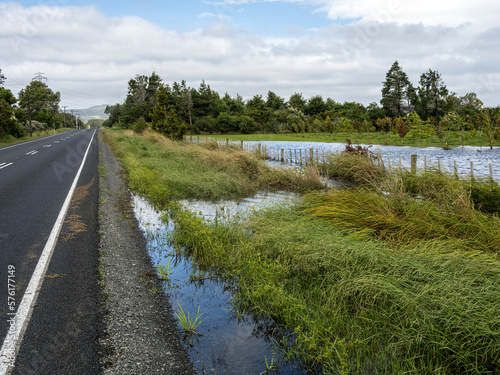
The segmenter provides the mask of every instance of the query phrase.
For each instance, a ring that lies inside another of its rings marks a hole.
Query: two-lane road
[[[94,287],[97,250],[96,222],[97,218],[98,155],[96,130],[76,130],[16,145],[0,148],[0,344],[3,344],[0,361],[0,374],[7,373],[6,364],[16,363],[14,373],[65,373],[50,366],[56,353],[51,353],[49,358],[35,358],[48,344],[55,345],[47,336],[58,336],[65,330],[78,330],[80,322],[70,325],[66,320],[77,314],[86,325],[89,312],[75,312],[68,303],[78,307],[78,294],[85,295],[95,303],[97,292]],[[83,272],[91,273],[82,277],[92,279],[88,287],[84,285],[82,290],[74,289],[68,296],[64,292],[82,285],[74,285]],[[65,271],[50,275],[62,279],[51,284],[45,278],[52,268]],[[64,339],[64,346],[71,348],[76,335],[72,333],[71,340]],[[23,304],[30,294],[32,299],[31,305]],[[28,285],[34,285],[37,292],[32,293]],[[79,196],[73,196],[69,194],[76,189]],[[63,209],[70,211],[64,217]],[[17,330],[20,337],[11,334]],[[5,356],[12,353],[16,355],[11,358]],[[16,312],[16,320],[11,319]]]

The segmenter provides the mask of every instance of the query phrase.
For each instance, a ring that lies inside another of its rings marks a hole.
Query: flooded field
[[[428,147],[424,148],[407,146],[391,146],[375,145],[370,149],[375,153],[381,153],[385,165],[388,166],[390,157],[392,168],[399,167],[399,156],[401,159],[403,168],[410,168],[411,155],[417,155],[417,165],[419,169],[424,169],[424,160],[426,157],[428,168],[432,165],[437,168],[440,159],[443,170],[450,172],[454,172],[454,162],[456,161],[458,174],[470,175],[470,163],[473,162],[474,168],[474,174],[477,176],[489,176],[489,165],[492,165],[494,179],[500,180],[500,148],[493,148],[472,146],[456,147],[449,150],[445,150],[439,147]],[[273,148],[277,150],[284,149],[289,155],[291,150],[293,159],[295,156],[295,150],[302,150],[303,155],[309,155],[309,149],[318,150],[319,154],[330,152],[342,152],[345,148],[345,144],[337,143],[313,142],[305,142],[263,141],[261,142],[245,142],[251,144],[259,144],[267,146],[268,150]]]
[[[164,291],[171,301],[174,310],[179,310],[179,304],[194,318],[198,308],[203,321],[196,331],[200,334],[185,337],[185,345],[200,374],[255,374],[266,373],[266,368],[272,364],[278,369],[272,373],[290,375],[306,373],[297,364],[285,364],[282,354],[275,347],[269,334],[274,327],[261,321],[255,321],[252,316],[238,315],[232,305],[233,294],[227,285],[196,269],[190,261],[184,257],[177,255],[171,244],[171,234],[173,230],[173,223],[162,222],[160,215],[142,197],[134,196],[134,209],[141,228],[147,236],[149,253],[154,264],[159,265],[168,275],[169,281],[164,281]],[[216,203],[193,201],[182,201],[183,205],[200,215],[211,220],[233,220],[244,217],[250,210],[274,204],[288,202],[295,197],[287,193],[264,193],[238,201],[227,201]]]

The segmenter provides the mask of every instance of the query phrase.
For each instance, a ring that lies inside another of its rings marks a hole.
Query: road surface
[[[96,130],[74,130],[68,132],[16,145],[0,148],[0,343],[2,347],[0,362],[0,373],[27,374],[100,374],[96,341],[100,331],[97,256],[98,188],[99,184],[97,134]],[[15,367],[6,370],[6,366],[13,363]],[[30,284],[34,289],[25,293]]]

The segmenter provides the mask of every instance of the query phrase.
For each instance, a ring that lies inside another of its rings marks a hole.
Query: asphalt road
[[[98,188],[99,184],[97,134],[94,130],[75,130],[16,145],[0,148],[0,345],[5,343],[8,331],[12,325],[11,314],[17,310],[52,231],[87,149],[88,153],[71,202],[42,282],[40,290],[15,360],[13,374],[101,374],[98,361],[97,342],[100,328],[97,259]]]

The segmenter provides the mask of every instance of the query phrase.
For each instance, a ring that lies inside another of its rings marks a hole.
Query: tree
[[[210,89],[210,85],[207,85],[203,79],[198,90],[193,89],[191,92],[193,104],[193,117],[211,116],[215,118],[218,116],[223,106],[223,102],[222,102],[218,93]]]
[[[108,119],[107,119],[103,125],[103,126],[107,127],[111,127],[115,124],[120,123],[120,121],[122,113],[122,107],[120,104],[116,104],[111,106],[107,105],[104,112],[109,115]]]
[[[325,103],[321,95],[317,95],[312,97],[308,100],[304,110],[304,113],[309,116],[315,116],[327,110],[326,104]]]
[[[406,74],[402,69],[397,61],[395,61],[389,70],[386,75],[386,79],[383,83],[382,94],[382,98],[380,102],[385,110],[393,116],[398,116],[402,114],[403,110],[403,106],[407,105],[410,106],[410,94],[412,90],[411,84]]]
[[[380,118],[375,121],[375,123],[378,129],[382,131],[388,132],[391,131],[392,121],[393,120],[389,117],[383,117],[385,118]]]
[[[292,107],[299,111],[300,111],[304,112],[306,104],[306,100],[303,98],[302,93],[294,93],[289,99],[288,103],[289,107]]]
[[[164,134],[171,139],[176,140],[182,140],[183,137],[187,130],[186,126],[181,120],[174,109],[172,104],[171,93],[169,88],[160,83],[160,84],[156,93],[156,102],[152,112],[150,113],[151,119],[152,129],[160,133]]]
[[[397,117],[399,118],[394,119],[394,124],[397,132],[400,137],[401,137],[402,141],[403,141],[406,135],[408,134],[409,130],[406,126],[404,122],[401,117]]]
[[[6,79],[6,78],[2,73],[1,68],[0,71],[0,85],[4,86],[3,85],[5,81]]]
[[[437,71],[433,71],[430,69],[421,75],[418,90],[418,108],[417,110],[425,120],[432,116],[438,118],[443,115],[446,104],[446,98],[448,94],[448,91],[440,75]]]
[[[268,91],[267,99],[266,102],[266,106],[271,109],[275,111],[286,108],[285,107],[285,99],[277,95],[273,92],[272,91]]]
[[[14,117],[14,109],[13,107],[17,100],[14,96],[10,90],[0,87],[0,139],[6,135],[11,135],[17,137],[22,136],[24,132],[20,128],[17,124],[16,120]]]
[[[19,107],[23,109],[28,115],[28,122],[34,119],[47,125],[58,110],[60,101],[60,92],[54,92],[44,83],[40,81],[34,80],[24,89],[19,92]],[[30,123],[30,136],[32,132],[32,127]]]
[[[433,127],[427,121],[423,121],[416,111],[414,111],[407,117],[407,121],[410,128],[411,129],[409,133],[411,136],[419,138],[422,144],[424,139],[431,137],[433,135],[434,131]]]
[[[135,79],[130,79],[128,83],[128,91],[127,96],[121,108],[120,120],[126,125],[130,126],[142,117],[148,122],[151,122],[150,114],[155,103],[156,93],[162,80],[154,71],[149,78],[147,75],[136,75]]]
[[[172,86],[172,90],[173,98],[176,104],[176,112],[182,114],[185,121],[189,122],[190,127],[192,127],[192,113],[194,106],[191,88],[187,87],[185,80],[182,80],[180,84],[175,81]]]

